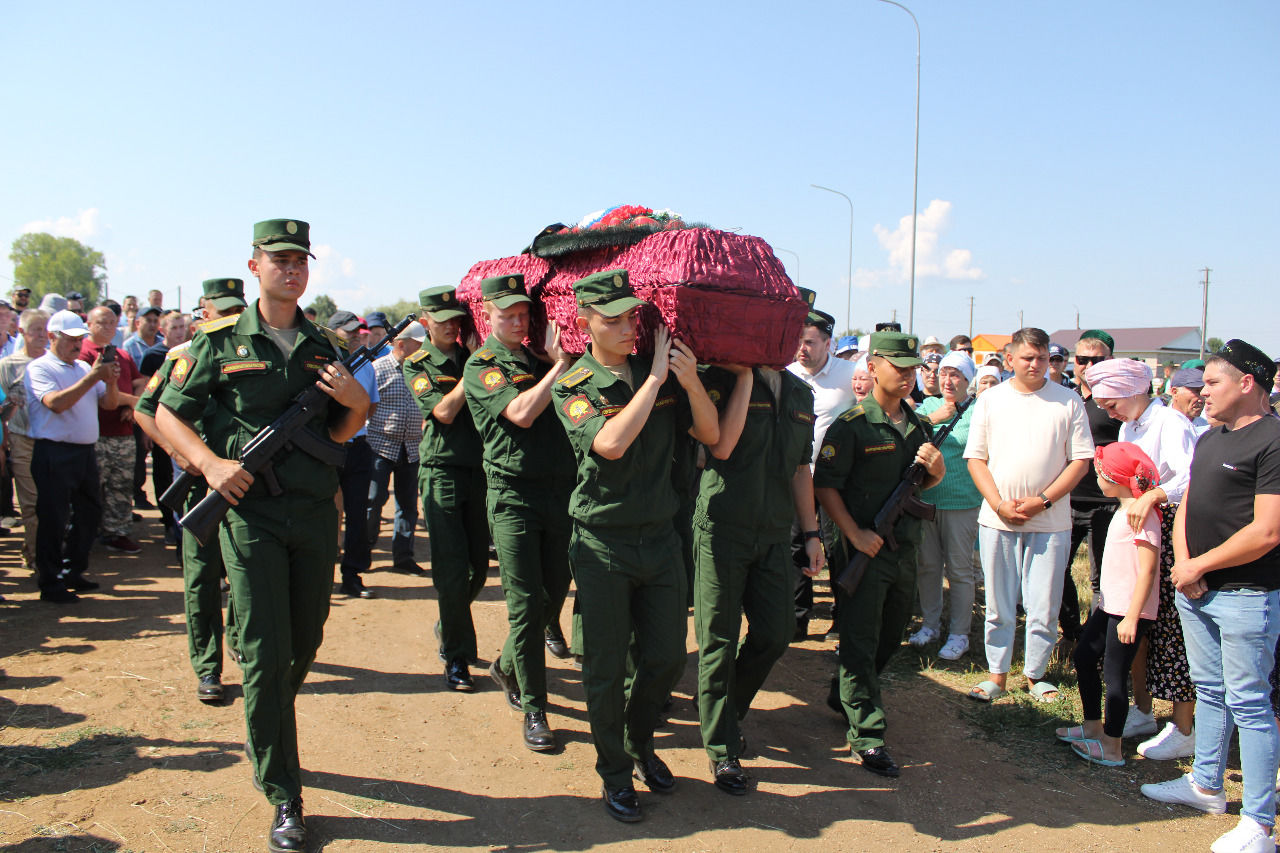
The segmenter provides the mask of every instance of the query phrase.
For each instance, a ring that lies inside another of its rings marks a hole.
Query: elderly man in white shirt
[[[83,320],[73,312],[61,309],[48,320],[50,351],[29,363],[24,379],[29,433],[33,440],[31,472],[37,491],[37,514],[40,520],[36,544],[37,577],[42,602],[67,603],[77,600],[76,592],[96,589],[98,584],[83,577],[101,513],[102,501],[95,450],[98,433],[98,408],[110,410],[119,407],[117,382],[119,365],[100,356],[92,365],[78,359],[82,338],[89,332]]]
[[[853,384],[854,362],[833,357],[831,344],[834,318],[824,312],[811,310],[806,319],[797,353],[797,360],[786,368],[811,387],[814,395],[814,437],[812,465],[816,458],[826,431],[835,418],[854,403]],[[796,639],[807,637],[808,623],[813,614],[813,581],[799,569],[808,566],[809,561],[804,549],[803,533],[797,523],[793,523],[793,559],[797,566],[795,595],[796,603]],[[828,552],[834,543],[829,532],[823,535]],[[820,513],[820,530],[827,531],[829,526]]]
[[[1210,424],[1202,415],[1205,406],[1203,370],[1195,368],[1183,368],[1176,371],[1169,381],[1170,392],[1169,407],[1184,416],[1190,423],[1197,438],[1210,428]]]

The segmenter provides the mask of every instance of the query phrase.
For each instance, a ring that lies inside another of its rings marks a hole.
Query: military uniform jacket
[[[673,374],[663,383],[643,428],[620,459],[608,460],[591,451],[597,433],[634,398],[634,391],[588,351],[553,387],[553,403],[578,460],[577,483],[570,498],[569,515],[589,529],[618,528],[646,528],[659,524],[670,524],[679,506],[672,479],[672,468],[677,437],[687,431],[692,422],[687,398]],[[648,377],[653,360],[634,355],[628,357],[634,384],[640,384]]]
[[[572,480],[574,467],[573,456],[563,428],[549,405],[528,428],[518,426],[502,416],[503,409],[519,394],[534,386],[551,368],[522,346],[523,361],[491,335],[482,347],[470,356],[463,368],[463,378],[468,407],[483,445],[484,472],[510,478],[538,479],[553,484],[559,480],[567,487]]]
[[[256,300],[244,313],[206,324],[192,340],[189,348],[174,359],[159,401],[185,420],[193,422],[211,450],[222,458],[235,459],[248,441],[287,409],[296,396],[314,384],[321,368],[342,358],[341,342],[297,312],[298,338],[288,360],[265,331]],[[306,497],[331,497],[338,489],[337,469],[296,448],[278,455],[273,464],[277,478],[285,492]],[[310,427],[327,440],[327,412],[319,412]],[[257,477],[248,497],[268,496],[263,478]],[[330,403],[329,412],[342,408]]]
[[[904,400],[902,407],[907,419],[905,437],[893,426],[872,394],[835,418],[827,432],[815,463],[814,486],[838,489],[850,514],[859,527],[869,529],[873,527],[875,516],[900,482],[904,471],[913,462],[918,449],[932,437],[929,425],[921,420]],[[895,527],[895,537],[902,541],[919,541],[920,521],[905,513]]]
[[[709,455],[700,479],[694,522],[713,531],[723,526],[735,531],[751,531],[764,538],[788,540],[795,511],[791,483],[797,468],[811,458],[814,425],[813,396],[809,386],[786,370],[781,371],[780,396],[776,401],[764,380],[756,369],[743,431],[733,452],[725,461]],[[736,382],[736,376],[720,367],[701,368],[703,379],[713,403],[723,410]]]
[[[154,418],[158,409],[160,395],[167,380],[175,359],[184,352],[190,345],[189,341],[169,350],[163,363],[152,375],[145,386],[135,407],[135,411]]]
[[[417,352],[405,359],[402,369],[405,381],[426,422],[426,426],[419,448],[421,464],[428,467],[455,466],[479,468],[481,464],[482,445],[468,406],[464,404],[451,423],[440,422],[431,414],[434,407],[462,381],[462,366],[470,355],[466,348],[458,344],[458,362],[448,356],[426,340]]]

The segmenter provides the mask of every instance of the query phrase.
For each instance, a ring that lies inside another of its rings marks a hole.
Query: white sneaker
[[[1263,825],[1246,816],[1242,815],[1237,826],[1217,839],[1210,848],[1213,853],[1274,853],[1275,845],[1270,828]]]
[[[1226,810],[1225,792],[1221,791],[1211,794],[1204,794],[1193,784],[1191,773],[1162,783],[1149,783],[1141,786],[1142,794],[1151,799],[1161,802],[1185,805],[1212,814],[1224,814]]]
[[[939,632],[926,626],[920,628],[917,632],[913,633],[908,639],[909,644],[915,647],[922,647],[936,641],[939,637]]]
[[[1138,747],[1138,753],[1147,759],[1156,760],[1169,760],[1194,756],[1195,743],[1194,733],[1187,735],[1182,734],[1176,725],[1171,722],[1166,724],[1165,728],[1154,737],[1141,743]]]
[[[938,654],[940,658],[951,661],[957,660],[967,653],[969,646],[969,639],[967,635],[963,634],[949,634],[944,646],[939,650]]]
[[[1159,729],[1153,710],[1147,713],[1142,712],[1136,705],[1131,705],[1128,711],[1122,735],[1125,739],[1156,734]]]

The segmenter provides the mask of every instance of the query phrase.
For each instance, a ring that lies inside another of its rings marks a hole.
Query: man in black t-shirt
[[[1197,689],[1195,762],[1192,773],[1164,783],[1143,785],[1143,793],[1152,799],[1186,805],[1213,813],[1225,812],[1223,782],[1232,727],[1239,729],[1243,793],[1240,824],[1213,844],[1214,850],[1272,850],[1276,807],[1275,775],[1280,753],[1280,739],[1272,715],[1268,677],[1274,665],[1276,640],[1280,635],[1280,421],[1269,411],[1268,396],[1277,368],[1270,358],[1244,341],[1232,340],[1206,362],[1204,391],[1206,415],[1222,425],[1206,432],[1197,443],[1188,489],[1175,518],[1173,538],[1175,561],[1172,571],[1192,679]]]
[[[1087,536],[1092,598],[1096,603],[1100,596],[1100,570],[1108,527],[1118,505],[1117,500],[1102,495],[1090,461],[1090,470],[1071,492],[1072,532],[1063,584],[1063,593],[1059,616],[1059,624],[1065,639],[1076,640],[1082,630],[1078,595],[1070,569],[1078,549]],[[1086,414],[1095,447],[1102,447],[1118,440],[1120,422],[1113,419],[1093,400],[1091,391],[1084,377],[1085,369],[1092,364],[1112,357],[1113,338],[1103,330],[1087,330],[1081,336],[1076,347],[1075,359],[1078,390],[1084,400]]]

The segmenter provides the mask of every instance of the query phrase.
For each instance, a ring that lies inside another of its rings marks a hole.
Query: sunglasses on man
[[[1108,356],[1086,356],[1076,355],[1074,361],[1079,366],[1086,366],[1096,364],[1108,359]]]

